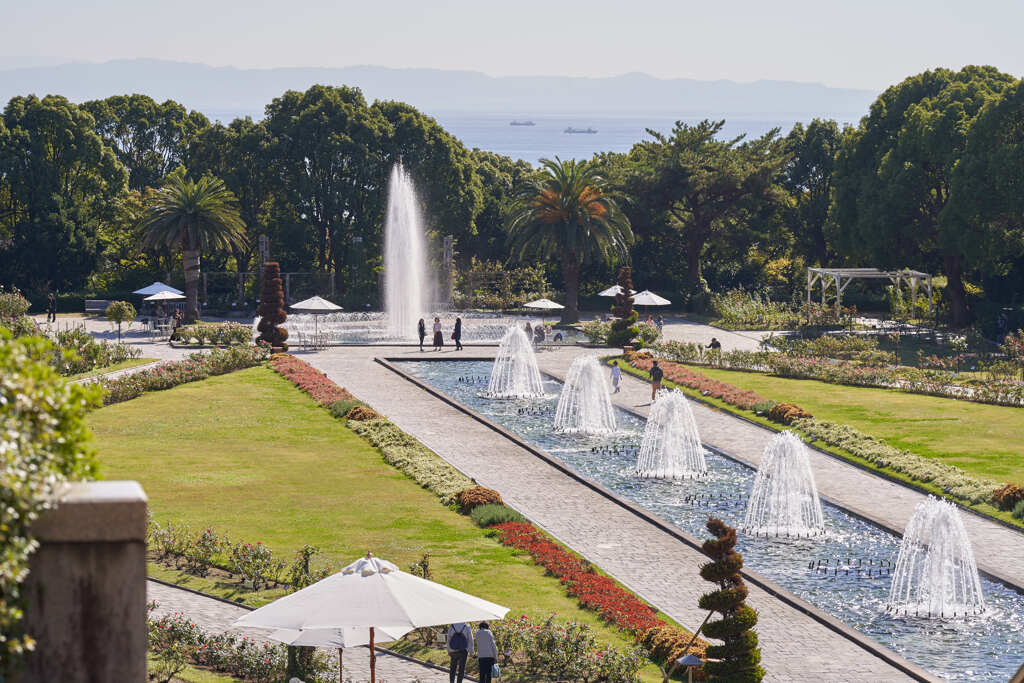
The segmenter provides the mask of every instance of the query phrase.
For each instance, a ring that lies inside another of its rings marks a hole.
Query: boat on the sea
[[[574,128],[570,126],[566,128],[563,132],[566,134],[595,134],[599,132],[597,130],[589,127],[584,129],[578,128]]]
[[[512,120],[509,125],[514,126],[535,126],[536,124],[531,120],[522,120],[524,121],[516,120]]]

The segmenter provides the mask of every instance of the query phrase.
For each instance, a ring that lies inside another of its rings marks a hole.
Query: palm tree
[[[521,260],[533,257],[544,259],[561,258],[566,296],[562,323],[578,323],[578,293],[580,268],[586,261],[599,260],[608,263],[625,256],[632,237],[629,221],[622,213],[596,162],[562,161],[556,157],[554,161],[541,159],[542,170],[536,174],[518,191],[508,222],[510,244],[514,256]]]
[[[167,247],[173,251],[180,247],[182,251],[187,303],[185,322],[195,322],[199,319],[198,302],[198,284],[200,276],[200,252],[245,246],[244,223],[240,217],[237,200],[220,179],[206,175],[195,181],[186,180],[183,172],[175,172],[167,176],[163,186],[148,205],[143,221],[144,245],[148,248]]]

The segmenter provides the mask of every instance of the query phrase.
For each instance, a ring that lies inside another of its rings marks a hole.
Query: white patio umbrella
[[[291,305],[290,308],[295,311],[312,313],[314,316],[315,334],[318,334],[318,316],[322,314],[342,310],[342,307],[335,304],[319,296],[313,296],[313,297]]]
[[[634,305],[654,306],[661,306],[670,305],[672,302],[648,290],[644,290],[633,297],[633,301]]]
[[[155,301],[178,300],[187,298],[184,295],[167,290],[164,290],[153,294],[144,298],[144,301]]]
[[[157,281],[146,287],[134,291],[133,294],[144,295],[146,296],[166,291],[181,295],[183,292],[164,283]]]
[[[621,293],[622,289],[620,285],[616,284],[609,288],[602,291],[598,293],[598,296],[607,297],[613,297]],[[630,294],[635,294],[638,293],[634,290],[630,290]]]
[[[529,308],[541,310],[555,310],[564,309],[564,306],[546,298],[542,298],[537,300],[524,304],[524,308]],[[542,323],[543,321],[543,313],[542,316]]]
[[[487,619],[501,619],[508,612],[507,608],[401,571],[392,563],[368,555],[347,566],[340,572],[247,614],[235,621],[234,626],[243,627],[296,630],[300,631],[350,628],[367,630],[369,638],[371,680],[375,680],[375,628],[390,633],[421,627]]]

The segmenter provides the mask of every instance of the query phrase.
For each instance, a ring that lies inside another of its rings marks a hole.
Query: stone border
[[[409,382],[484,425],[546,463],[691,548],[703,554],[701,542],[680,529],[626,500],[600,484],[580,475],[571,468],[492,421],[415,377],[398,368],[393,364],[407,359],[377,358],[376,362]],[[931,682],[941,680],[928,671],[862,634],[754,571],[744,568],[741,572],[743,577],[769,594],[857,645],[871,654],[916,680]]]
[[[851,460],[822,449],[810,443],[805,442],[807,447],[822,455],[851,466],[925,496],[937,494],[917,487],[890,474]],[[698,397],[687,395],[687,399],[699,403],[707,408],[745,422],[751,425],[780,434],[784,429],[759,423],[745,416],[723,408]],[[997,524],[1018,533],[1024,534],[1024,530],[1017,526],[975,510],[948,496],[942,496],[941,499],[950,502],[962,511],[973,515],[985,521]],[[858,517],[902,538],[903,532],[864,511],[827,499],[832,504],[845,510]],[[998,572],[979,563],[978,568],[986,577],[1024,595],[1024,587],[1002,576]],[[708,449],[753,469],[753,465],[745,461],[709,445],[702,444]],[[642,414],[630,408],[616,404],[621,409],[643,419]],[[601,362],[608,367],[607,360],[617,358],[614,356],[600,357]],[[541,371],[557,380],[565,382],[554,374]],[[643,378],[632,375],[636,379],[646,382]]]

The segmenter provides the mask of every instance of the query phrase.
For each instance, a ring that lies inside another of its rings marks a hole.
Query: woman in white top
[[[493,636],[489,629],[489,624],[486,622],[480,622],[476,637],[476,645],[479,669],[479,683],[492,683],[492,674],[495,663],[497,659],[497,647]]]
[[[434,340],[434,350],[440,350],[443,346],[443,337],[441,325],[439,318],[435,317],[433,326]]]
[[[621,370],[619,366],[616,364],[612,366],[611,374],[612,384],[614,389],[614,393],[619,393],[622,376]]]

